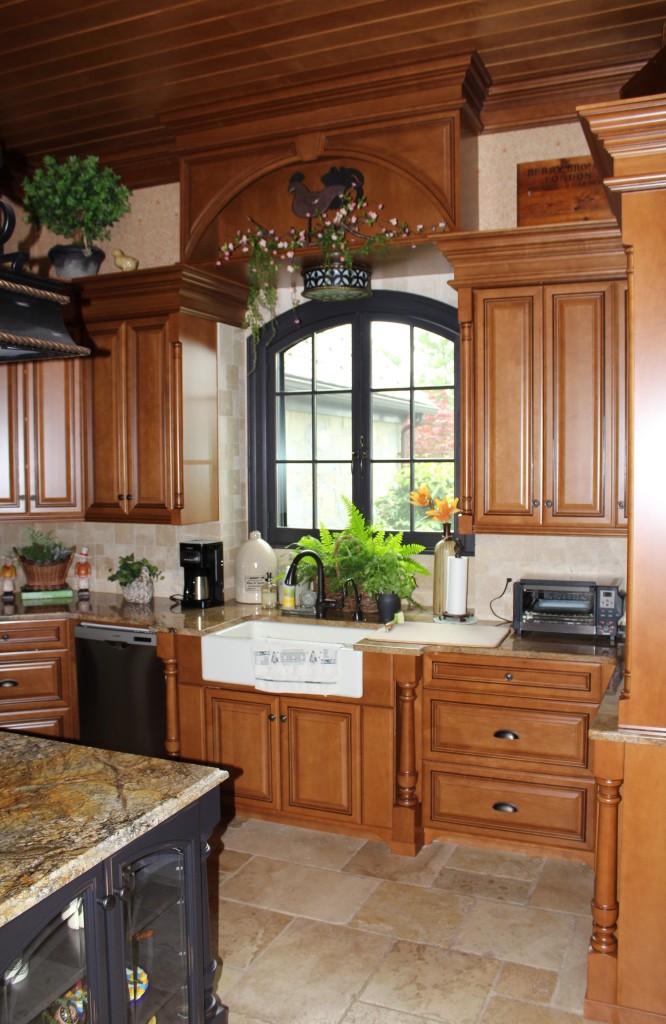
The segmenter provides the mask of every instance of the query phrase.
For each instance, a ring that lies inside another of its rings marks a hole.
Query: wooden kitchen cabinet
[[[564,852],[592,863],[595,837],[595,788],[588,731],[614,669],[612,661],[601,663],[509,658],[425,655],[423,730],[424,765],[423,798],[426,837],[463,836],[528,845],[545,853]]]
[[[626,530],[626,259],[616,226],[581,225],[487,233],[471,240],[463,254],[459,236],[444,247],[456,270],[461,325],[462,375],[461,531],[497,533],[604,534]]]
[[[82,435],[82,359],[60,359],[21,364],[0,364],[0,517],[5,521],[16,519],[84,519]]]
[[[85,369],[87,520],[183,524],[218,520],[217,383],[217,329],[222,313],[215,276],[180,265],[170,267],[87,279],[81,287],[82,340],[92,348]]]
[[[25,620],[0,624],[0,728],[9,729],[62,739],[76,739],[78,735],[78,712],[72,663],[73,641],[73,620],[63,618],[50,620]]]

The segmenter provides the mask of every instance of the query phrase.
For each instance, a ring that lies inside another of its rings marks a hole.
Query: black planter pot
[[[94,246],[84,250],[81,246],[73,245],[57,245],[52,247],[48,254],[54,266],[58,278],[74,278],[92,276],[97,274],[100,266],[105,257],[105,253],[100,249]]]
[[[387,623],[392,622],[396,613],[400,611],[401,605],[401,601],[397,594],[392,593],[386,594],[377,594],[377,604],[379,612],[379,618],[382,623]]]

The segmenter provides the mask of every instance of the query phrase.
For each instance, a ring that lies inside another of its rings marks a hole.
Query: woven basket
[[[58,590],[64,588],[73,556],[73,551],[68,559],[51,563],[40,563],[34,562],[19,555],[18,559],[26,580],[25,590]]]

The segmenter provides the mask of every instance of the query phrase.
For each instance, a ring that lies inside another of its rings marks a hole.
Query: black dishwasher
[[[166,691],[162,664],[156,653],[156,634],[150,630],[82,623],[75,627],[75,636],[80,734],[80,742],[90,746],[141,755],[165,757],[166,715]]]

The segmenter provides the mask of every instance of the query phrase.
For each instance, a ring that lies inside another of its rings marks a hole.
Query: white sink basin
[[[202,637],[202,667],[204,680],[247,685],[272,692],[305,693],[358,697],[362,696],[363,653],[352,649],[352,645],[368,635],[367,629],[309,623],[253,620],[242,622]],[[337,663],[337,679],[319,682],[307,678],[307,668],[301,676],[296,672],[292,680],[263,680],[255,670],[255,657],[258,647],[271,648],[271,641],[292,643],[296,649],[310,645],[323,645],[330,650]]]

